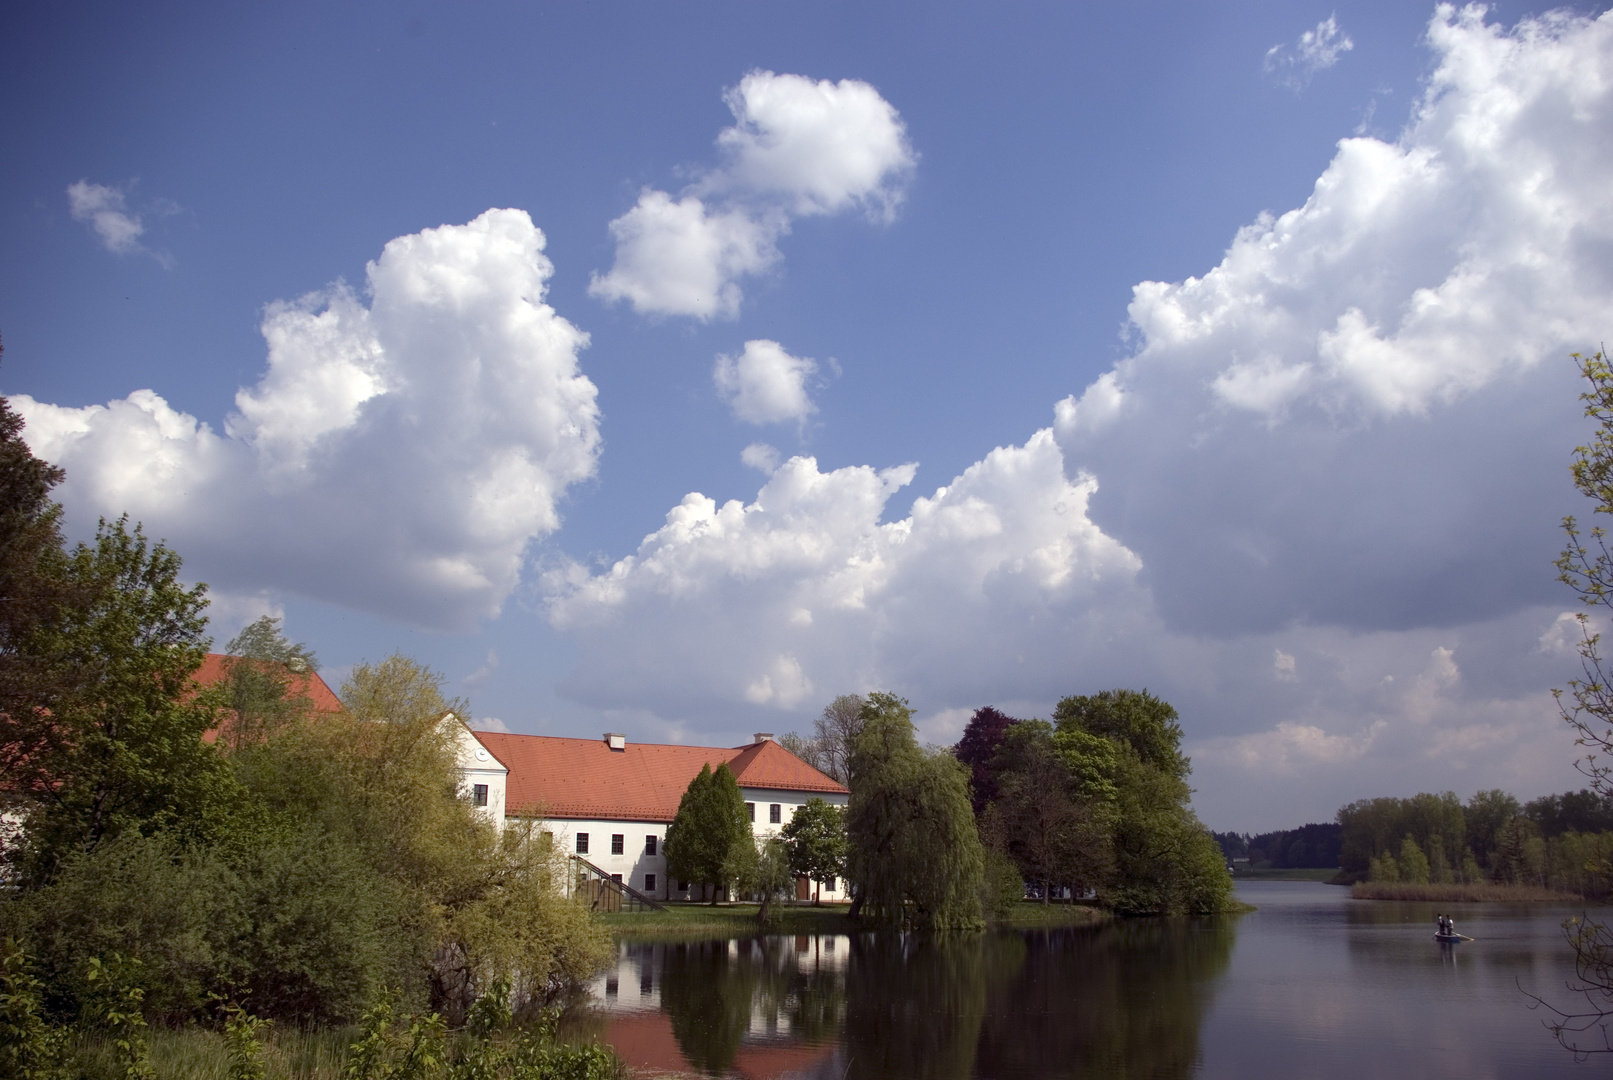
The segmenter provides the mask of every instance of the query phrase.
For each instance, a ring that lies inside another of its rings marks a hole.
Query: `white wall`
[[[464,797],[471,798],[475,785],[486,785],[488,789],[486,806],[477,808],[485,819],[495,824],[504,822],[507,799],[507,770],[475,737],[474,733],[452,713],[445,716],[443,721],[455,743],[456,758],[461,776],[460,792]]]

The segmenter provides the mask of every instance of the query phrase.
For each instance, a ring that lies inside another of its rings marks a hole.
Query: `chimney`
[[[625,735],[620,733],[605,733],[605,740],[609,748],[613,751],[624,751],[626,742]]]
[[[774,741],[774,734],[766,732],[759,732],[754,734],[754,744],[760,745],[766,742]]]

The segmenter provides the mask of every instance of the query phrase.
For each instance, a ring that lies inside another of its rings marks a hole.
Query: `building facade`
[[[452,716],[465,791],[492,821],[535,817],[563,850],[593,864],[601,872],[656,900],[701,899],[698,889],[667,876],[664,841],[686,788],[703,767],[727,764],[737,780],[757,838],[778,835],[800,807],[814,796],[839,807],[847,804],[850,794],[844,786],[787,751],[767,733],[758,733],[749,745],[732,748],[630,743],[622,734],[608,733],[598,740],[473,731]],[[845,881],[797,883],[796,897],[838,901],[850,898]]]

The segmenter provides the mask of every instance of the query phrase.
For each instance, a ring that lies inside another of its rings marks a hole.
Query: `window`
[[[657,855],[658,845],[658,837],[654,835],[646,835],[645,852],[646,856],[653,856]]]
[[[689,882],[680,880],[677,886],[679,892],[687,892],[689,889]]]
[[[576,854],[585,855],[589,853],[589,833],[578,833],[576,836]]]
[[[612,881],[617,884],[622,884],[623,880],[623,876],[619,873],[610,875]]]
[[[749,819],[753,822],[755,821],[755,802],[747,802],[745,805]]]
[[[831,892],[835,890],[837,885],[837,879],[833,877],[830,877],[822,883],[824,891],[828,891]]]
[[[770,804],[769,819],[770,823],[777,824],[781,822],[781,804]]]
[[[472,792],[474,805],[480,807],[485,807],[488,803],[488,786],[484,784],[475,784]]]
[[[653,894],[656,888],[657,879],[657,875],[653,874],[646,874],[644,878],[644,889],[646,893]]]
[[[616,855],[620,855],[624,853],[625,847],[623,834],[613,834],[611,838],[611,854]]]

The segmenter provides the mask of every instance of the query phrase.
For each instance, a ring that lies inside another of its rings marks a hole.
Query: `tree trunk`
[[[1042,891],[1042,899],[1044,906],[1048,905],[1050,896],[1050,882],[1044,879]]]
[[[852,903],[848,912],[848,917],[852,920],[856,920],[859,916],[863,903],[863,888],[859,885],[854,887]]]

